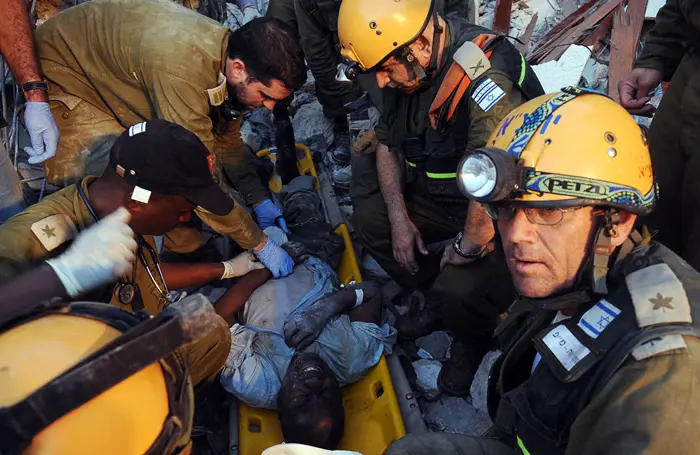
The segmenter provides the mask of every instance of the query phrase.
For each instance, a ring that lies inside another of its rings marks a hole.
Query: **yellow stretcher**
[[[380,362],[368,372],[367,376],[358,382],[344,387],[342,391],[346,422],[344,436],[338,449],[357,451],[365,455],[381,455],[391,443],[406,433],[397,398],[391,379],[385,356],[382,356]],[[242,455],[259,455],[263,450],[284,441],[281,432],[276,412],[262,409],[251,408],[239,402],[238,423],[238,452]],[[345,284],[362,279],[346,224],[340,224],[335,231],[344,239],[345,249],[337,271],[340,281]],[[312,175],[318,178],[309,149],[302,145],[297,144],[297,150],[305,155],[297,161],[300,175]],[[270,150],[264,150],[258,153],[258,157],[269,156]],[[271,182],[271,189],[279,191],[280,187]]]

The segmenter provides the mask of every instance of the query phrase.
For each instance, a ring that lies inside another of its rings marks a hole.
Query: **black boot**
[[[328,155],[331,163],[335,166],[342,167],[347,166],[350,162],[351,142],[349,126],[346,115],[334,118],[334,140]]]
[[[438,384],[441,391],[446,394],[459,397],[469,395],[471,386],[475,375],[485,355],[490,349],[492,345],[492,338],[489,334],[480,336],[460,339],[455,338],[452,343],[450,351],[452,355],[443,365],[438,377]]]

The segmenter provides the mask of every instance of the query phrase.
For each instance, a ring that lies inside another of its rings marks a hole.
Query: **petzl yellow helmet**
[[[531,206],[556,207],[588,205],[617,208],[641,215],[651,212],[657,200],[657,191],[645,134],[629,113],[607,96],[590,91],[569,87],[560,92],[535,98],[517,108],[504,118],[488,140],[487,146],[464,158],[458,167],[458,182],[463,193],[469,198],[482,202],[493,202],[504,200]]]
[[[391,54],[416,40],[422,33],[430,20],[433,7],[433,0],[342,0],[338,18],[338,34],[342,49],[341,53],[345,58],[355,62],[365,71],[373,70],[387,59]]]
[[[181,437],[189,435],[193,402],[187,371],[172,354],[172,350],[187,341],[178,320],[169,314],[148,319],[110,305],[93,303],[74,303],[45,306],[0,323],[0,453],[28,455],[125,455],[189,453],[189,446],[179,447]]]

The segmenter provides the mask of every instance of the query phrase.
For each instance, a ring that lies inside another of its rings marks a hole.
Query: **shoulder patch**
[[[497,102],[505,96],[505,92],[490,78],[486,77],[472,93],[472,98],[484,112],[488,112]]]
[[[689,302],[684,288],[681,282],[668,266],[662,263],[650,266],[634,272],[626,276],[626,282],[633,302],[638,323],[641,328],[653,325],[672,323],[691,323],[692,319]]]
[[[453,54],[453,60],[462,67],[468,77],[472,80],[476,79],[490,69],[491,69],[491,65],[489,59],[480,47],[471,41],[467,41]]]
[[[621,310],[606,300],[602,299],[582,315],[577,325],[589,336],[595,340],[605,328],[620,314]]]
[[[632,352],[632,356],[637,360],[641,360],[663,353],[674,350],[684,349],[688,348],[682,335],[671,334],[673,335],[666,335],[646,342],[635,348]]]
[[[55,214],[42,219],[32,224],[30,228],[33,233],[41,243],[47,251],[52,251],[67,241],[73,239],[78,232],[73,222],[67,215],[61,214]]]

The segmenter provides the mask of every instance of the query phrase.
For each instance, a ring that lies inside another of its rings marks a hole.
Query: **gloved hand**
[[[249,6],[243,9],[243,24],[245,24],[257,18],[260,18],[261,16],[260,12],[253,6]]]
[[[265,268],[265,265],[260,262],[255,261],[255,256],[251,253],[246,251],[227,261],[222,262],[225,268],[224,272],[220,279],[226,279],[245,275],[251,271]]]
[[[27,102],[25,105],[24,117],[25,125],[30,137],[31,143],[31,147],[25,147],[25,151],[29,156],[28,163],[33,164],[40,163],[54,157],[56,153],[60,134],[57,127],[50,110],[49,103],[43,102]]]
[[[333,294],[320,300],[313,305],[296,312],[291,313],[287,318],[284,324],[283,328],[285,343],[290,347],[299,351],[304,349],[317,339],[334,313],[330,309],[334,305],[326,305],[328,298],[332,299],[335,294]]]
[[[294,263],[292,259],[282,248],[275,244],[269,237],[261,250],[254,253],[257,257],[272,273],[275,278],[287,276],[291,273],[294,267]]]
[[[114,280],[118,277],[127,274],[131,270],[137,246],[132,229],[127,224],[130,218],[129,212],[125,208],[121,208],[80,234],[66,252],[56,258],[46,261],[56,273],[70,297],[75,297],[82,293]]]
[[[288,227],[281,211],[269,198],[256,206],[254,210],[259,226],[263,230],[271,226],[277,226],[286,234],[290,233]]]

